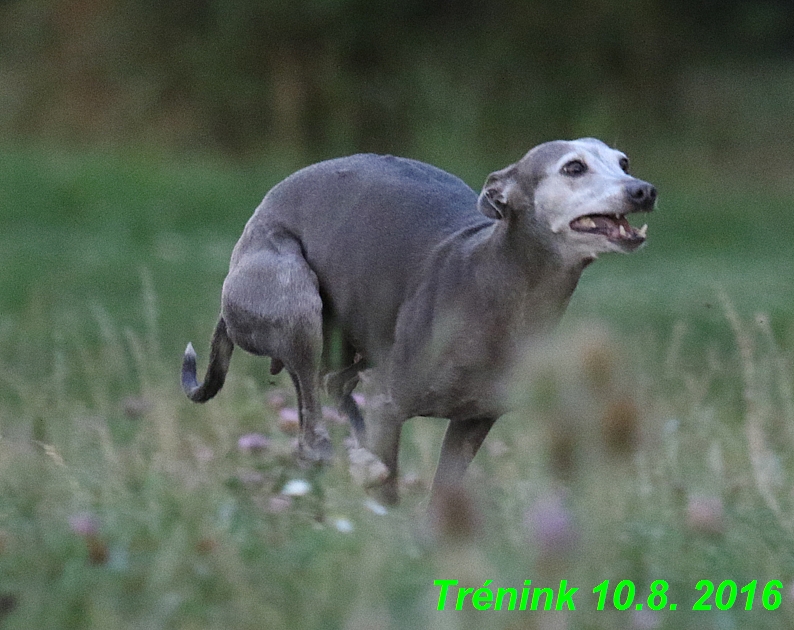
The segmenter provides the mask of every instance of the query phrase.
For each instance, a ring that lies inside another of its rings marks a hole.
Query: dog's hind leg
[[[292,379],[297,394],[300,425],[299,443],[300,455],[305,461],[326,461],[332,458],[332,445],[322,419],[320,395],[320,360],[322,348],[322,336],[321,307],[307,309],[300,317],[294,319],[281,337],[277,353],[270,356],[282,363]],[[315,294],[318,302],[319,294]]]
[[[359,381],[359,372],[366,368],[366,362],[359,357],[354,363],[341,370],[328,374],[326,378],[326,388],[329,394],[335,401],[341,413],[348,418],[359,446],[363,446],[366,442],[366,435],[364,419],[352,393]]]
[[[359,445],[366,444],[366,429],[365,422],[358,405],[351,392],[340,398],[338,406],[342,414],[346,416],[349,420],[354,433],[355,438]]]
[[[326,461],[331,459],[332,453],[332,447],[328,433],[321,419],[321,409],[319,397],[319,381],[316,369],[312,372],[310,365],[304,365],[294,369],[287,368],[294,384],[298,400],[300,423],[299,448],[301,457],[308,461]]]
[[[310,461],[329,460],[332,453],[330,440],[322,420],[320,398],[320,363],[323,342],[322,325],[322,301],[319,294],[317,278],[302,256],[298,243],[281,240],[276,251],[266,248],[235,261],[224,283],[223,294],[223,315],[233,342],[252,354],[271,357],[272,369],[283,366],[291,376],[298,397],[300,422],[299,446],[301,456]]]

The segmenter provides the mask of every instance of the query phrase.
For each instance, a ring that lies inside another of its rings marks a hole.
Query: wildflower
[[[533,540],[543,554],[557,554],[566,552],[572,548],[578,536],[572,515],[565,505],[562,497],[557,494],[551,494],[539,499],[536,503],[525,515],[525,523],[531,531]]]
[[[272,409],[276,410],[280,410],[285,406],[286,402],[286,396],[283,392],[279,391],[273,391],[268,394],[267,399],[267,403]]]
[[[95,565],[105,564],[109,557],[109,551],[107,546],[103,540],[99,537],[99,530],[100,524],[98,518],[89,513],[79,513],[69,517],[69,525],[72,531],[84,539],[87,547],[89,563]]]
[[[286,483],[282,489],[281,494],[293,497],[300,496],[304,496],[311,491],[311,487],[310,483],[302,479],[292,479]]]
[[[497,438],[494,438],[485,442],[486,449],[489,455],[496,458],[500,457],[504,455],[509,452],[509,448],[504,441]]]
[[[645,609],[647,610],[637,610],[632,612],[632,623],[631,628],[638,630],[655,630],[661,627],[661,616],[655,611]]]
[[[686,510],[686,522],[688,527],[694,531],[699,533],[715,535],[722,534],[724,527],[724,516],[722,500],[718,496],[694,495],[689,497]]]
[[[638,435],[640,413],[636,403],[628,397],[621,397],[609,402],[606,410],[601,419],[602,434],[607,446],[612,453],[625,455],[630,453],[636,445]]]
[[[213,450],[209,447],[204,445],[197,445],[194,449],[194,456],[196,460],[202,463],[207,463],[213,460],[215,455]]]
[[[602,391],[612,383],[616,361],[613,350],[602,334],[602,338],[588,344],[583,353],[582,360],[585,378],[588,385],[593,392],[597,393]]]
[[[98,518],[93,514],[86,512],[71,515],[68,520],[70,528],[75,534],[84,537],[96,536],[99,532],[100,523]]]
[[[300,419],[298,410],[296,408],[288,407],[284,407],[279,410],[279,415],[278,426],[281,431],[289,435],[294,435],[298,433],[300,424]]]
[[[386,508],[382,505],[373,499],[367,499],[364,504],[366,508],[375,514],[381,516],[386,515],[388,512]]]
[[[269,447],[271,441],[265,436],[258,433],[251,433],[241,436],[238,440],[238,448],[241,452],[248,453],[260,453]]]
[[[207,537],[205,536],[198,541],[195,546],[196,552],[200,555],[208,555],[217,549],[218,545],[217,540],[211,537]]]

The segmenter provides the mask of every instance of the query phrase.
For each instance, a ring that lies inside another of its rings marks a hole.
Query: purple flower
[[[269,447],[270,441],[266,436],[258,433],[251,433],[241,436],[238,440],[238,449],[245,453],[258,453],[263,451]]]
[[[549,494],[538,499],[534,506],[528,510],[525,516],[525,523],[530,530],[533,542],[537,545],[542,554],[555,554],[567,552],[572,548],[579,536],[571,513],[565,505],[562,497],[557,494]]]
[[[346,422],[346,420],[337,410],[332,407],[326,406],[322,406],[322,415],[324,420],[338,424],[342,424]]]
[[[285,406],[286,402],[286,397],[284,393],[280,391],[272,391],[267,397],[267,404],[275,410],[279,410]]]
[[[636,630],[655,630],[661,627],[661,616],[656,611],[650,610],[638,610],[632,612],[632,628]]]
[[[98,517],[91,513],[87,512],[82,512],[70,516],[68,520],[70,528],[75,534],[84,537],[93,537],[98,535],[100,524]]]
[[[298,409],[291,407],[285,407],[279,410],[279,416],[278,425],[281,431],[290,435],[295,435],[299,432],[300,420]]]

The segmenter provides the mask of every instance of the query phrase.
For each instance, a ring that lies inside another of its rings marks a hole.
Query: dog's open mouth
[[[618,214],[607,215],[601,214],[593,214],[579,217],[570,222],[571,229],[578,232],[604,235],[610,241],[634,248],[646,241],[647,223],[640,228],[636,228],[630,225],[624,215]]]

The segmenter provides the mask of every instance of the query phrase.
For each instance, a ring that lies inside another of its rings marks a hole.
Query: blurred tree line
[[[749,125],[746,136],[760,142],[777,142],[794,93],[794,4],[786,0],[570,0],[566,3],[537,0],[402,0],[398,2],[375,0],[2,0],[0,4],[0,130],[5,136],[113,143],[152,142],[175,148],[211,148],[241,154],[280,148],[311,158],[357,150],[420,152],[438,144],[486,152],[523,152],[533,141],[584,134],[600,135],[609,141],[648,137],[704,137],[717,154],[736,142],[733,126]]]

